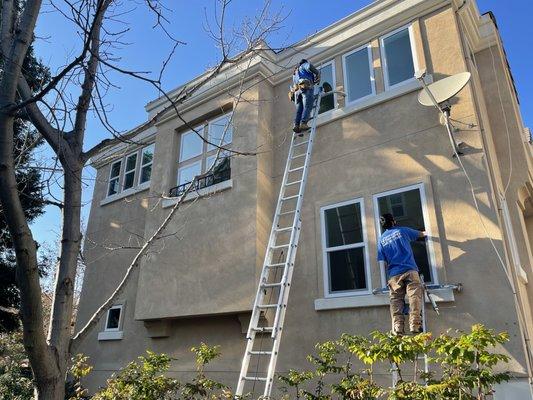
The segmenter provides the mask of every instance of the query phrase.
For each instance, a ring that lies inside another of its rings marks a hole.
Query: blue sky
[[[205,29],[205,15],[212,15],[214,0],[163,0],[172,11],[166,14],[170,22],[169,29],[175,37],[187,43],[178,48],[163,82],[166,89],[170,89],[194,77],[216,62],[217,50]],[[533,56],[527,49],[531,49],[533,4],[532,0],[476,0],[481,12],[492,11],[496,16],[520,97],[521,107],[525,125],[533,128]],[[370,0],[337,0],[333,1],[303,0],[272,0],[272,10],[281,10],[287,16],[282,29],[270,38],[271,45],[276,47],[290,44],[302,39],[370,3]],[[133,70],[148,70],[157,72],[170,49],[171,43],[163,37],[161,32],[152,28],[154,22],[140,1],[124,3],[137,5],[121,19],[129,23],[127,32],[123,41],[129,43],[115,52],[122,57],[121,66]],[[37,29],[36,54],[55,72],[70,59],[80,45],[76,32],[64,17],[54,12],[47,12],[40,15]],[[157,95],[154,88],[137,80],[115,74],[109,74],[109,78],[118,86],[107,94],[106,103],[112,105],[113,110],[110,114],[111,122],[116,129],[127,130],[144,121],[146,116],[143,106]],[[46,213],[32,224],[35,237],[39,242],[53,242],[60,230],[61,214],[57,208],[47,206]],[[255,15],[262,5],[262,0],[233,0],[227,19],[231,25],[239,25],[244,18]],[[90,146],[109,136],[94,115],[88,121],[86,144]],[[83,195],[86,203],[83,211],[84,219],[88,218],[92,189],[91,172]]]

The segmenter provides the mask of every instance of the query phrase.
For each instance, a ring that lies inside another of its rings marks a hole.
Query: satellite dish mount
[[[446,127],[450,141],[454,151],[453,157],[457,157],[463,155],[453,135],[453,131],[450,119],[451,111],[451,104],[450,99],[458,94],[464,88],[471,78],[470,72],[465,72],[453,75],[428,85],[424,80],[427,71],[423,70],[415,72],[415,78],[421,82],[423,89],[419,94],[418,101],[425,106],[433,106],[438,109],[444,119],[444,124]]]

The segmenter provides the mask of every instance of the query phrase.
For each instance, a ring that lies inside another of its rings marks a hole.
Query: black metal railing
[[[230,179],[231,177],[231,168],[229,162],[224,164],[223,168],[218,169],[215,167],[212,173],[203,176],[198,178],[191,192],[204,188],[206,188]],[[176,197],[180,196],[184,193],[190,182],[186,182],[178,186],[171,188],[169,194],[172,197]]]

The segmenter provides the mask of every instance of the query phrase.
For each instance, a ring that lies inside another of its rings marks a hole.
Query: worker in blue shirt
[[[308,61],[303,58],[295,68],[293,75],[293,82],[289,94],[289,98],[296,103],[296,112],[293,130],[296,134],[310,129],[307,123],[310,117],[313,105],[314,95],[314,85],[320,83],[320,72]]]
[[[388,213],[381,216],[380,221],[384,231],[378,242],[378,260],[386,263],[388,282],[390,293],[390,307],[394,334],[400,335],[404,333],[404,318],[405,296],[407,292],[409,307],[409,324],[411,333],[416,334],[422,332],[422,323],[421,314],[423,303],[423,287],[410,243],[425,236],[425,232],[420,231],[405,227],[397,227],[396,222],[392,214]]]

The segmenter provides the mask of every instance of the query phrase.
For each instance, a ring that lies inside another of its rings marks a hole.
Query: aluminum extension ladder
[[[298,134],[294,133],[292,137],[266,252],[249,326],[246,337],[247,342],[235,395],[237,399],[245,393],[246,383],[252,384],[254,391],[256,385],[264,386],[262,399],[269,399],[273,385],[277,359],[290,288],[301,228],[301,211],[316,130],[317,119],[322,92],[320,89],[314,97],[311,130]]]

